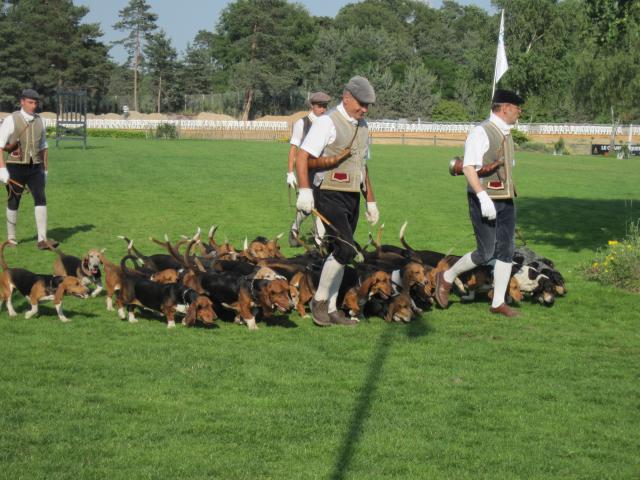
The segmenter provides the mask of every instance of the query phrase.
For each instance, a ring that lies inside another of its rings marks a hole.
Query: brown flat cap
[[[374,89],[367,79],[361,76],[353,76],[345,86],[345,89],[355,98],[361,103],[366,104],[371,104],[375,103],[376,97]]]
[[[327,94],[325,92],[319,91],[311,94],[309,98],[309,103],[312,104],[326,104],[330,102],[331,101],[331,97]]]

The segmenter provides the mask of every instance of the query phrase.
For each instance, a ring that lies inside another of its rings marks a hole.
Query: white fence
[[[274,131],[289,132],[290,127],[287,121],[246,121],[182,120],[127,120],[87,119],[87,128],[115,129],[154,130],[161,124],[174,124],[178,129],[191,130],[248,131]],[[405,123],[370,121],[369,126],[371,132],[406,133],[447,133],[462,134],[467,133],[477,124],[471,123]],[[517,128],[524,133],[531,134],[602,136],[610,136],[612,129],[611,125],[567,124],[519,124]],[[618,126],[616,135],[629,135],[630,126]],[[640,126],[631,126],[631,135],[640,135]],[[55,126],[55,119],[44,119],[45,126]]]

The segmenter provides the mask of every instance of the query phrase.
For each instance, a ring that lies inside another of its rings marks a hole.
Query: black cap
[[[40,100],[40,96],[39,96],[38,92],[32,89],[24,89],[21,94],[21,98],[27,98],[35,100]]]
[[[493,98],[492,103],[496,104],[500,104],[507,103],[515,105],[521,105],[524,103],[524,99],[514,92],[507,90],[499,90],[501,89],[495,91]]]

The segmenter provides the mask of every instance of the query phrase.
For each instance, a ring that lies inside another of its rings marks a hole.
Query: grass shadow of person
[[[70,238],[74,235],[78,233],[92,231],[96,226],[92,224],[84,224],[71,227],[57,227],[49,230],[47,233],[48,238],[55,240],[61,243]],[[37,235],[35,235],[24,239],[23,241],[33,241],[37,240]]]
[[[344,479],[347,475],[350,464],[363,431],[363,424],[369,416],[372,403],[393,341],[399,334],[397,327],[405,329],[405,334],[410,338],[421,337],[434,330],[421,315],[408,324],[385,323],[384,327],[374,348],[366,377],[357,399],[349,425],[339,450],[340,454],[335,464],[330,478],[334,480]]]
[[[624,238],[629,223],[640,219],[640,200],[608,199],[587,199],[564,197],[556,197],[544,198],[528,197],[517,199],[517,227],[528,244],[548,244],[558,248],[576,252],[585,249],[596,250],[606,244],[608,240]]]

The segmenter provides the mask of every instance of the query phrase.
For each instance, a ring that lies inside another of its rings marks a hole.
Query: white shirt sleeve
[[[7,144],[12,133],[14,129],[14,125],[13,116],[9,113],[4,119],[0,125],[0,147],[3,148]]]
[[[304,125],[303,119],[299,119],[294,123],[290,140],[290,144],[295,146],[299,148],[300,147],[303,133]]]
[[[322,115],[312,125],[301,147],[304,150],[315,157],[320,157],[322,154],[325,147],[335,141],[337,133],[332,120],[329,115]]]
[[[44,119],[41,118],[41,120],[43,124],[43,133],[41,142],[40,147],[40,151],[45,150],[43,149],[48,149],[48,144],[46,140],[46,126],[44,123]]]
[[[477,170],[481,168],[483,164],[483,158],[489,147],[489,140],[485,130],[482,126],[476,126],[470,133],[467,138],[465,144],[463,167],[468,166],[475,166]]]

